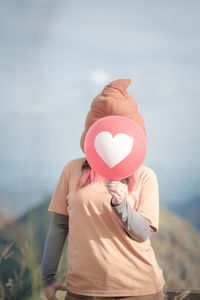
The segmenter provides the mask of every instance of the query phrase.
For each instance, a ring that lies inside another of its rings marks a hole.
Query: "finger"
[[[113,197],[117,200],[122,200],[124,198],[122,197],[121,197],[117,194],[114,192],[111,193],[112,197]]]
[[[109,184],[106,184],[106,188],[109,189],[123,191],[121,192],[126,193],[128,192],[128,188],[127,185],[119,182],[113,182]]]
[[[109,187],[117,189],[126,190],[127,189],[127,185],[126,185],[122,183],[110,183],[112,184],[107,184],[106,187],[109,188]]]
[[[122,190],[126,190],[127,189],[127,185],[122,183],[123,184],[110,184],[105,187],[110,187]]]
[[[119,181],[109,181],[111,182],[107,182],[106,185],[123,185],[125,184]]]
[[[121,181],[117,180],[109,180],[106,182],[110,184],[111,183],[123,183]]]
[[[109,183],[111,184],[106,184],[106,187],[112,187],[119,188],[123,188],[124,186],[124,184],[114,183]]]
[[[107,183],[110,184],[118,181],[114,180],[107,180]]]
[[[112,193],[113,192],[119,195],[120,196],[125,196],[127,193],[126,189],[122,189],[122,190],[110,187],[108,188],[107,188],[109,193]]]
[[[109,187],[108,191],[112,196],[113,194],[118,196],[119,198],[121,195],[122,194],[118,191],[114,189],[110,188]]]

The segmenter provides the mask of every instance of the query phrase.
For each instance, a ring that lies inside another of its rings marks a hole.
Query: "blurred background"
[[[128,90],[135,98],[146,125],[148,140],[147,154],[144,163],[155,171],[158,177],[160,192],[160,231],[152,240],[159,262],[165,273],[168,288],[200,289],[200,252],[199,248],[200,212],[200,158],[199,112],[200,108],[199,72],[200,68],[200,21],[199,16],[200,4],[199,0],[171,0],[167,1],[149,0],[62,0],[56,1],[48,0],[12,0],[14,1],[0,1],[0,134],[1,141],[0,154],[1,177],[0,182],[0,258],[1,280],[0,287],[2,299],[16,299],[39,290],[40,284],[37,274],[39,270],[41,257],[50,217],[47,208],[64,165],[71,159],[83,156],[79,144],[87,112],[94,97],[111,81],[121,78],[132,78],[132,83]],[[64,259],[60,267],[61,279],[66,266]]]

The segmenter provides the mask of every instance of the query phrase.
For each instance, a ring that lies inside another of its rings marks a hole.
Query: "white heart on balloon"
[[[107,131],[103,131],[96,135],[95,139],[94,144],[96,151],[105,163],[111,168],[112,168],[122,161],[125,158],[129,155],[131,151],[133,146],[134,138],[127,135],[123,133],[118,134],[113,137],[111,133]]]

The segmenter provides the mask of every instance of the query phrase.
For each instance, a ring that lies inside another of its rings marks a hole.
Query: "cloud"
[[[110,78],[109,74],[104,71],[100,70],[94,70],[89,76],[89,80],[94,84],[99,84],[103,85],[104,84],[110,80]]]

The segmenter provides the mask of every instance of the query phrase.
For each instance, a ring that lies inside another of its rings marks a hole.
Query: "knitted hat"
[[[105,86],[105,87],[101,93],[95,97],[91,104],[91,108],[87,115],[85,123],[85,128],[82,134],[80,142],[81,149],[82,149],[84,153],[84,143],[87,132],[92,125],[99,119],[107,116],[114,115],[123,116],[128,118],[132,120],[140,126],[146,136],[145,124],[141,115],[138,111],[138,107],[136,102],[134,98],[126,91],[131,82],[131,79],[119,79],[112,82]]]

